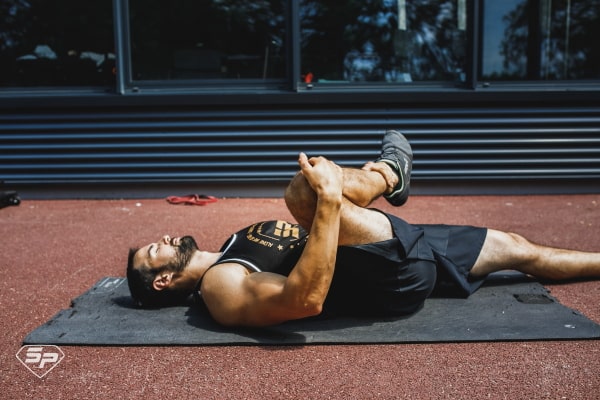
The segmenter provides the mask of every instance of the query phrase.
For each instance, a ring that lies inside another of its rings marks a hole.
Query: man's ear
[[[153,282],[153,288],[158,291],[162,290],[169,287],[172,282],[174,273],[172,272],[164,272],[159,274],[155,277],[155,278]]]

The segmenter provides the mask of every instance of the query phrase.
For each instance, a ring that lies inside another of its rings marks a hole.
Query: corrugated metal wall
[[[600,178],[600,109],[592,107],[570,108],[481,108],[477,107],[443,108],[403,108],[305,106],[268,108],[238,107],[215,109],[188,107],[184,109],[152,108],[124,109],[28,111],[23,113],[3,111],[0,115],[0,179],[15,185],[114,183],[122,184],[192,182],[198,183],[217,182],[247,183],[284,182],[295,173],[297,152],[304,151],[311,155],[324,155],[344,165],[358,166],[378,155],[382,130],[397,127],[411,139],[415,154],[413,182],[476,181],[517,181],[525,179],[569,180],[578,179],[594,180]]]

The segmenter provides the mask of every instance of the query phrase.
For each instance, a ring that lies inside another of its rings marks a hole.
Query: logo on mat
[[[38,377],[42,378],[61,362],[64,357],[64,354],[60,348],[54,345],[25,345],[16,354],[17,359],[34,374]]]

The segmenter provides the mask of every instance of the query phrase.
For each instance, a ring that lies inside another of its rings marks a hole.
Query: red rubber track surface
[[[127,399],[131,398],[210,399],[594,399],[600,398],[600,340],[429,344],[300,346],[286,347],[233,346],[205,347],[107,347],[61,346],[66,358],[43,378],[38,378],[23,366],[15,356],[25,335],[46,321],[104,276],[124,276],[127,248],[155,241],[165,234],[176,235],[193,234],[202,248],[215,251],[231,232],[260,219],[291,219],[283,199],[223,199],[205,206],[170,205],[164,200],[99,200],[23,201],[20,206],[0,209],[0,266],[2,273],[0,287],[2,356],[0,360],[2,383],[0,399]],[[600,252],[600,195],[566,195],[562,196],[479,196],[449,197],[415,196],[403,207],[394,209],[380,199],[375,205],[415,223],[470,224],[517,232],[538,243]],[[600,280],[547,285],[553,296],[600,324]]]

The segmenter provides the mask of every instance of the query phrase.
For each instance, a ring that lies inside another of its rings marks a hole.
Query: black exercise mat
[[[257,329],[229,329],[218,326],[209,316],[193,307],[176,307],[153,310],[138,309],[133,306],[125,278],[104,278],[85,293],[73,301],[72,308],[61,311],[49,321],[32,332],[24,340],[25,344],[88,345],[229,345],[238,344],[283,345],[318,343],[401,343],[580,339],[600,338],[600,326],[579,313],[562,305],[541,285],[511,274],[497,275],[468,299],[444,298],[428,298],[423,309],[414,315],[398,319],[381,319],[347,318],[315,319],[290,322],[273,327]]]

